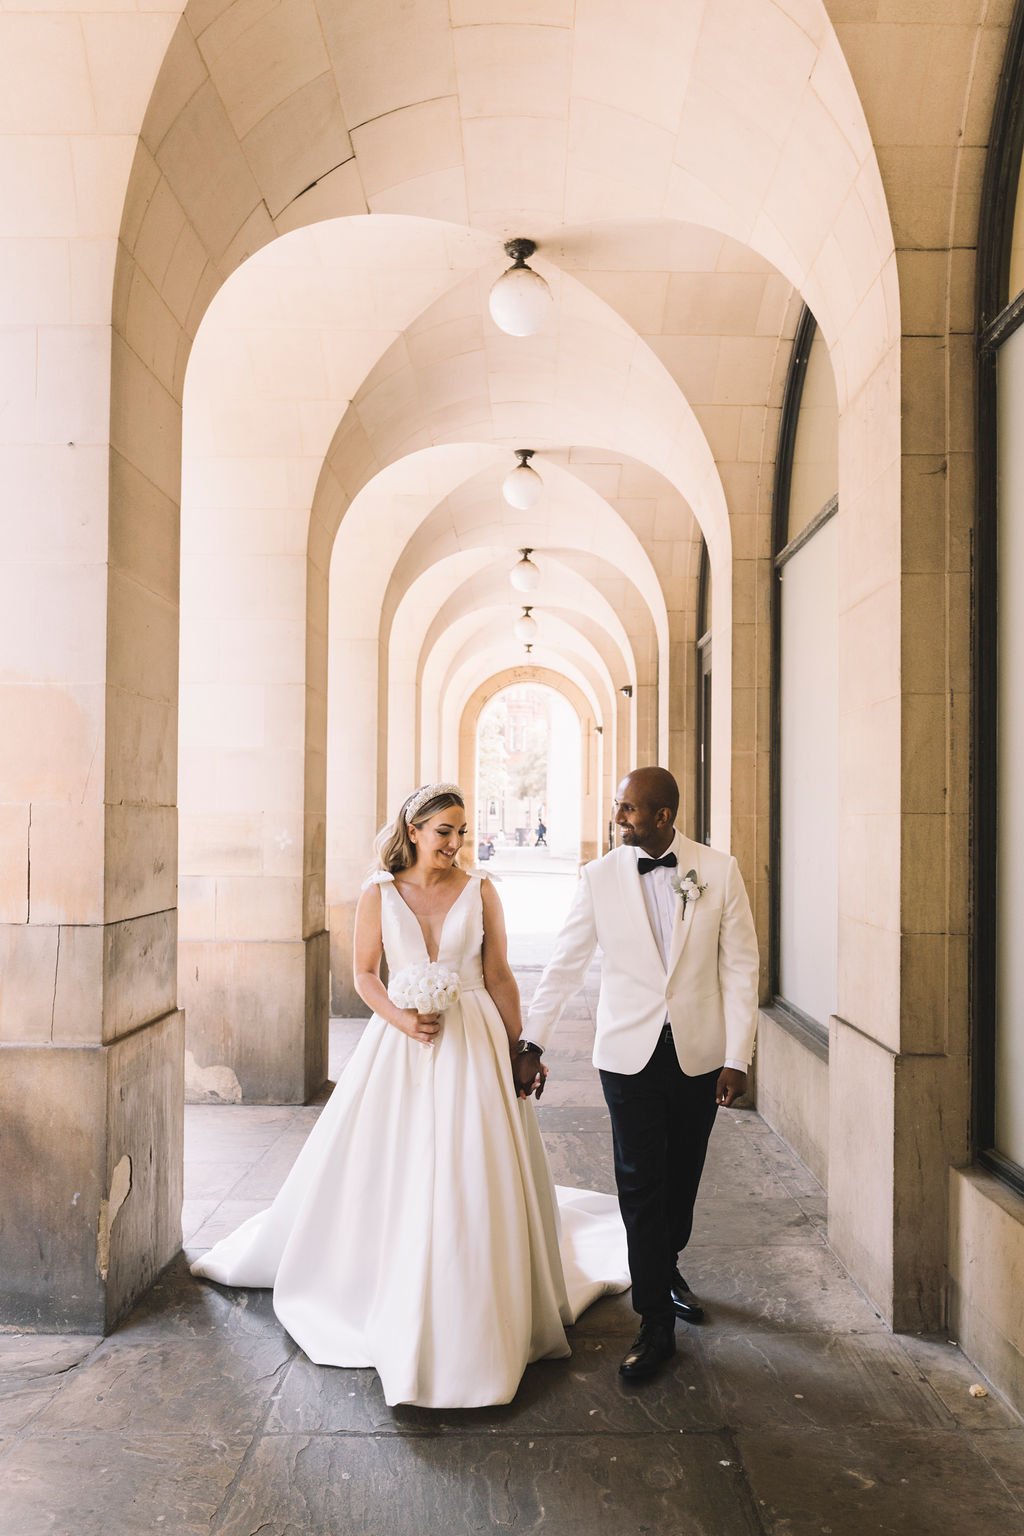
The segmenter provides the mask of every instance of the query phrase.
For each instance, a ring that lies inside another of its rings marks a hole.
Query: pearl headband
[[[404,815],[406,825],[412,825],[416,816],[422,807],[430,801],[443,795],[450,794],[458,797],[461,803],[463,798],[461,789],[457,784],[445,782],[425,785],[416,791],[407,804]]]

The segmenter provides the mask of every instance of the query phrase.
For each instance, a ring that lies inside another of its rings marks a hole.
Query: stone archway
[[[459,726],[459,780],[465,794],[467,822],[472,837],[477,823],[477,737],[481,715],[487,704],[508,688],[522,684],[536,684],[550,688],[567,700],[576,714],[580,727],[581,755],[580,818],[580,861],[589,862],[603,851],[600,826],[602,813],[602,723],[596,719],[590,702],[575,683],[546,667],[516,666],[494,675],[476,689],[462,710]]]

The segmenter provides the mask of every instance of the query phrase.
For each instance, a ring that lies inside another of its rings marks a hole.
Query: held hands
[[[736,1099],[740,1098],[746,1091],[747,1081],[746,1074],[738,1069],[726,1067],[722,1069],[717,1081],[716,1090],[716,1103],[722,1107],[730,1107]]]
[[[440,1032],[441,1024],[440,1014],[423,1015],[412,1009],[402,1009],[395,1025],[412,1039],[424,1046],[430,1046],[434,1044]]]
[[[548,1076],[548,1069],[542,1065],[539,1054],[533,1051],[513,1054],[512,1061],[513,1080],[519,1098],[527,1098],[534,1094],[539,1101],[543,1093],[545,1083]]]

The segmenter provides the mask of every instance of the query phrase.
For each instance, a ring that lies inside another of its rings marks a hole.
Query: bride
[[[355,923],[355,982],[374,1016],[271,1208],[246,1222],[192,1265],[192,1273],[227,1285],[273,1287],[276,1315],[313,1362],[324,1365],[377,1368],[388,1405],[471,1407],[510,1402],[528,1362],[571,1354],[564,1330],[597,1296],[629,1286],[625,1239],[614,1196],[554,1189],[533,1108],[545,1078],[538,1053],[521,1040],[520,996],[508,962],[502,906],[488,877],[460,870],[457,860],[466,833],[462,792],[453,784],[430,784],[416,791],[378,841],[379,868],[363,888]],[[421,987],[427,961],[450,973],[456,998],[441,1014],[400,1006],[406,982]],[[382,957],[386,959],[395,1002],[379,976]]]

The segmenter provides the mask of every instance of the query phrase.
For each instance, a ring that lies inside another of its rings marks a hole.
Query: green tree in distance
[[[509,778],[513,794],[519,799],[527,801],[546,797],[547,783],[548,733],[546,720],[533,722],[526,730],[524,744],[510,768]]]

